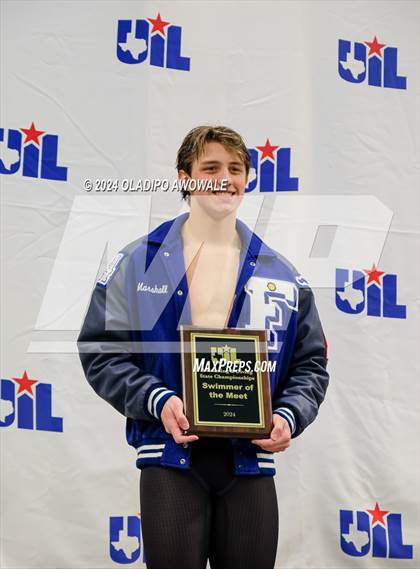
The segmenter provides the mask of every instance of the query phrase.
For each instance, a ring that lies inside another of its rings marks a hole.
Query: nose
[[[225,184],[224,182],[224,187],[226,190],[230,188],[232,185],[232,177],[230,172],[229,169],[225,169],[221,174],[220,178],[218,181],[218,182],[220,185],[222,180],[226,180]]]

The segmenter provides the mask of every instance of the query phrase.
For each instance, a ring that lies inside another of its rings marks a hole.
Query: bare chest
[[[187,270],[187,280],[189,288],[189,295],[193,325],[204,327],[222,327],[226,325],[233,302],[239,266],[240,251],[235,248],[217,247],[204,245],[198,253],[187,247],[184,248],[184,257]]]

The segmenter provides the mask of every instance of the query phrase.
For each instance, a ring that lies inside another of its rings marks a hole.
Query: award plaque
[[[225,328],[220,330],[199,328],[191,326],[181,326],[181,344],[184,411],[190,426],[188,434],[216,437],[269,438],[272,427],[272,411],[267,350],[266,331]]]

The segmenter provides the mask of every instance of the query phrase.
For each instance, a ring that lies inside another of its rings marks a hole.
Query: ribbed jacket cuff
[[[279,414],[281,416],[288,422],[291,433],[293,435],[296,429],[296,421],[293,413],[289,408],[283,407],[281,407],[274,410],[273,413]]]
[[[177,394],[175,391],[167,389],[166,387],[159,386],[153,388],[150,392],[147,398],[147,404],[146,406],[149,413],[157,419],[160,420],[161,413],[164,405],[168,398],[172,396]]]

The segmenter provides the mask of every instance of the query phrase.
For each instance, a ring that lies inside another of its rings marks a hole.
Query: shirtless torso
[[[200,243],[184,239],[184,259],[187,270],[187,278],[192,318],[192,324],[196,326],[222,328],[226,326],[233,302],[235,293],[235,288],[238,274],[240,253],[240,238],[236,235],[232,244],[205,241]]]

